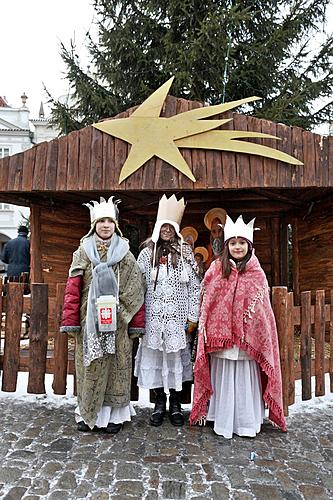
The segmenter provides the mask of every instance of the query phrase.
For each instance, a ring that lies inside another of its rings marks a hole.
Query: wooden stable
[[[49,332],[56,332],[56,284],[65,283],[73,252],[89,227],[89,210],[81,204],[100,197],[114,195],[122,199],[120,207],[120,226],[131,242],[134,253],[138,251],[138,244],[150,234],[155,218],[159,199],[164,192],[184,196],[187,202],[183,225],[194,225],[199,233],[198,245],[208,245],[209,233],[203,222],[204,214],[213,207],[223,207],[232,218],[242,213],[246,221],[255,216],[260,231],[256,231],[254,242],[256,253],[266,273],[271,286],[287,286],[293,291],[296,307],[300,304],[301,291],[310,290],[315,301],[315,290],[325,290],[327,301],[333,281],[333,216],[333,137],[324,137],[301,129],[237,114],[225,113],[222,118],[234,118],[222,128],[263,132],[278,136],[282,140],[258,139],[252,141],[282,150],[302,161],[304,165],[294,166],[275,160],[248,154],[189,149],[180,150],[197,180],[193,182],[173,167],[158,158],[154,158],[119,185],[119,174],[128,154],[130,145],[90,126],[49,142],[40,144],[24,152],[0,160],[0,201],[28,206],[31,210],[31,282],[48,284],[49,308]],[[202,104],[168,96],[161,115],[170,116],[201,106]],[[132,113],[133,109],[117,116],[126,117]]]

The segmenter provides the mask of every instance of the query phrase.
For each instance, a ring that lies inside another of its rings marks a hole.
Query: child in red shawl
[[[214,432],[226,438],[231,438],[234,433],[240,436],[254,437],[260,431],[265,413],[265,404],[269,410],[269,419],[286,432],[286,425],[283,411],[281,374],[277,333],[274,315],[271,307],[267,280],[252,247],[254,219],[246,225],[240,215],[235,223],[227,216],[224,232],[224,248],[221,256],[212,263],[203,280],[201,312],[200,313],[198,349],[194,370],[194,402],[190,417],[191,424],[206,421],[214,421]]]

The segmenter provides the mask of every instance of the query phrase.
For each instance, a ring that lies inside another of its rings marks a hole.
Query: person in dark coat
[[[30,267],[30,244],[28,238],[28,228],[25,226],[19,226],[18,231],[18,236],[12,240],[8,241],[4,247],[1,257],[1,259],[4,263],[8,265],[7,270],[7,275],[9,280],[11,281],[11,278],[19,278],[21,274],[26,272],[29,273]]]

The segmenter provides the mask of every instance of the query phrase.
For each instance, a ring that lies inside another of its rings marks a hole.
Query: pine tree
[[[252,106],[247,106],[246,111],[260,117],[309,129],[315,125],[329,120],[333,109],[332,93],[333,63],[333,36],[329,34],[317,49],[313,44],[313,39],[326,25],[326,9],[332,0],[208,0],[204,2],[197,0],[93,0],[98,19],[98,43],[89,38],[92,74],[81,67],[74,46],[68,49],[62,45],[62,55],[67,67],[67,78],[72,88],[75,105],[67,106],[51,98],[53,121],[66,133],[113,115],[141,102],[172,75],[176,75],[171,91],[173,95],[212,104],[257,95],[263,99]],[[327,102],[317,109],[318,105],[324,98]]]

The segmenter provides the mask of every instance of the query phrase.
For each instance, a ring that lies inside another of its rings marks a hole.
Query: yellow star
[[[174,78],[172,77],[143,102],[129,118],[108,120],[92,125],[97,129],[130,143],[132,147],[120,173],[119,184],[136,171],[147,161],[156,156],[172,165],[194,182],[196,180],[188,165],[181,154],[178,147],[222,150],[260,155],[296,165],[302,164],[298,160],[287,154],[267,146],[235,140],[245,138],[278,138],[272,135],[255,132],[250,132],[223,130],[212,130],[230,121],[230,119],[210,120],[202,120],[212,116],[223,113],[239,105],[259,99],[258,97],[251,97],[227,103],[194,109],[168,118],[160,117],[162,107]]]
[[[141,104],[135,112],[128,118],[115,119],[93,124],[95,128],[132,144],[131,150],[122,168],[119,179],[119,184],[137,170],[146,162],[154,156],[156,156],[172,165],[195,182],[193,174],[180,152],[174,141],[214,129],[231,120],[227,119],[221,120],[198,121],[197,117],[179,120],[179,115],[168,118],[159,117],[164,102],[174,78],[172,77]]]

